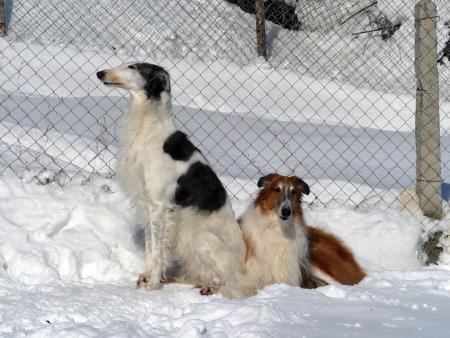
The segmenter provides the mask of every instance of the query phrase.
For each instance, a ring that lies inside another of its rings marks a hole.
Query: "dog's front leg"
[[[163,244],[164,222],[164,209],[161,205],[155,204],[151,204],[149,212],[151,221],[150,224],[150,247],[148,251],[146,248],[147,256],[147,275],[149,275],[150,279],[146,285],[146,288],[155,289],[159,289],[161,285],[162,267]]]
[[[166,276],[167,269],[171,263],[173,258],[172,257],[171,248],[173,244],[171,241],[175,240],[169,235],[174,233],[173,227],[175,211],[173,206],[169,205],[158,211],[149,208],[149,214],[152,215],[151,220],[145,227],[145,242],[146,272],[140,275],[136,285],[139,287],[154,288],[158,288],[155,282],[151,282],[153,267],[156,264],[154,259],[159,253],[160,257],[159,264],[161,268],[160,280],[164,282],[171,280],[172,276]],[[154,250],[155,246],[154,242],[160,244],[160,249]],[[156,281],[159,274],[156,271],[154,281]],[[160,218],[160,222],[153,221]]]
[[[145,252],[145,257],[146,269],[144,273],[140,274],[138,279],[137,282],[137,287],[144,287],[148,284],[152,269],[152,248],[151,239],[152,237],[151,232],[152,224],[151,219],[151,215],[149,215],[149,221],[144,226],[144,230]]]

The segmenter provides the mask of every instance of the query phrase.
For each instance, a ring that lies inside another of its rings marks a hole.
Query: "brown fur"
[[[357,262],[349,248],[346,247],[342,241],[335,236],[322,230],[307,226],[304,220],[303,211],[301,205],[304,188],[301,184],[302,180],[295,176],[286,177],[275,173],[266,176],[260,179],[257,186],[264,187],[260,191],[254,203],[265,214],[273,213],[276,207],[276,202],[279,195],[285,193],[282,191],[275,191],[280,182],[284,182],[284,187],[295,186],[292,198],[292,212],[299,224],[306,226],[309,244],[309,255],[311,264],[324,272],[341,284],[352,285],[359,283],[366,275],[364,271]],[[328,284],[317,277],[312,276],[310,272],[302,270],[302,287],[309,288],[314,288]],[[248,235],[244,234],[244,240],[247,246],[247,260],[255,255],[254,248]]]
[[[270,177],[264,187],[259,193],[255,200],[254,205],[259,207],[263,214],[268,214],[274,211],[279,194],[284,194],[284,190],[278,192],[274,190],[280,182],[284,182],[285,188],[290,187],[294,187],[292,198],[292,211],[300,225],[304,225],[303,211],[301,207],[302,195],[304,192],[300,179],[296,176],[284,176],[277,174],[272,174],[265,177]]]
[[[311,263],[318,268],[329,275],[339,283],[347,285],[353,285],[359,283],[366,275],[365,273],[355,259],[351,251],[335,236],[317,228],[307,227],[308,231]]]
[[[249,280],[256,289],[261,289],[268,285],[275,283],[284,283],[297,287],[301,282],[301,269],[309,270],[308,247],[308,241],[305,227],[295,220],[292,210],[292,204],[294,200],[299,202],[303,191],[309,194],[309,188],[306,183],[294,177],[290,178],[285,178],[278,175],[268,175],[258,180],[258,186],[262,188],[254,203],[244,212],[239,221],[244,241],[247,247],[245,263],[246,272]],[[290,214],[285,214],[288,209]],[[300,188],[298,181],[302,185]]]

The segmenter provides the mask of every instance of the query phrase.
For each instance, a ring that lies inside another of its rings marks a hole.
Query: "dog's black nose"
[[[289,208],[282,208],[281,213],[283,217],[287,219],[291,214],[291,209]]]
[[[103,80],[105,76],[105,71],[100,71],[96,73],[97,77],[99,80]]]

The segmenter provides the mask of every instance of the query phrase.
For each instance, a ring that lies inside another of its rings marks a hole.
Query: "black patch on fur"
[[[226,192],[220,180],[211,168],[207,165],[200,162],[196,162],[191,165],[186,173],[178,178],[177,183],[178,184],[174,198],[174,203],[183,207],[195,207],[199,209],[199,211],[210,213],[219,209],[226,203]]]
[[[310,188],[308,184],[302,180],[303,179],[298,178],[298,185],[303,194],[308,195],[310,194]]]
[[[146,81],[144,89],[148,98],[154,100],[160,100],[162,91],[170,92],[170,80],[169,73],[163,68],[157,65],[150,64],[146,63],[138,63],[131,66],[131,67],[135,67]]]
[[[173,160],[180,161],[188,161],[192,155],[195,151],[199,151],[188,139],[186,134],[180,131],[176,131],[167,138],[164,143],[163,147],[163,151],[169,155]]]

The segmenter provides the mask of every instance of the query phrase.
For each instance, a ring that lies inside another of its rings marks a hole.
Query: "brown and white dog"
[[[252,280],[256,288],[260,289],[267,285],[274,283],[284,283],[295,286],[314,287],[330,283],[355,284],[364,278],[365,274],[354,258],[349,249],[336,237],[324,231],[306,226],[301,205],[303,194],[309,195],[310,188],[303,180],[295,176],[288,177],[277,174],[270,174],[259,179],[258,184],[260,190],[254,203],[244,213],[239,220],[247,248],[246,261],[247,274]]]

